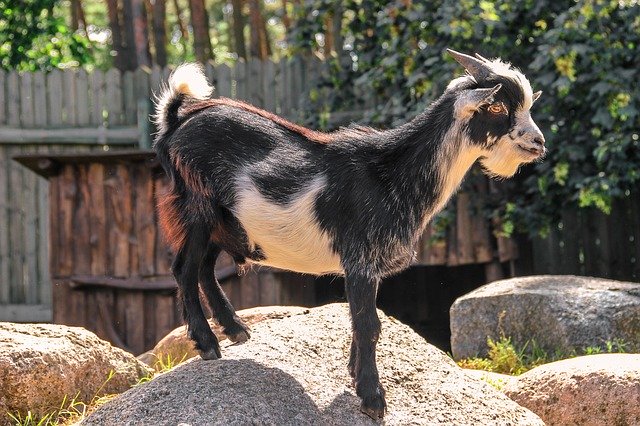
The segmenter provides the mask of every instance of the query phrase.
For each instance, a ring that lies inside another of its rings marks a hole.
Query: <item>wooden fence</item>
[[[46,321],[51,319],[51,289],[48,263],[48,183],[11,159],[15,156],[34,153],[63,152],[79,153],[100,150],[129,149],[133,147],[146,148],[150,146],[153,129],[148,117],[152,109],[152,98],[171,72],[169,68],[142,68],[129,72],[72,70],[26,73],[0,71],[0,320],[19,320]],[[218,95],[243,99],[297,121],[304,116],[303,101],[323,66],[316,59],[297,59],[277,62],[252,60],[246,63],[239,62],[233,66],[207,64],[205,70]]]
[[[614,201],[610,216],[594,209],[567,210],[563,211],[561,220],[546,239],[538,238],[528,241],[523,241],[519,246],[523,255],[519,261],[518,273],[523,274],[567,274],[591,276],[630,281],[640,282],[640,190],[629,194],[626,198]]]

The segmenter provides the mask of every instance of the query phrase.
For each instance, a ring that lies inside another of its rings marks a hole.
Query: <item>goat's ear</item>
[[[542,93],[542,91],[538,91],[534,93],[533,92],[532,101],[534,104],[540,97]]]
[[[483,106],[492,103],[494,100],[494,96],[501,88],[503,84],[498,84],[491,88],[482,88],[470,90],[461,93],[459,98],[456,102],[456,108],[458,112],[462,114],[462,116],[470,115],[479,110]]]

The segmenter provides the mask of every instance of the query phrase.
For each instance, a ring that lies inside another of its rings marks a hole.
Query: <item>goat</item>
[[[223,98],[210,99],[212,90],[198,65],[188,64],[177,67],[157,100],[155,121],[159,130],[153,144],[172,185],[157,203],[162,230],[176,255],[172,267],[178,286],[187,330],[204,360],[216,359],[221,356],[219,345],[207,322],[200,303],[198,283],[215,316],[231,340],[243,342],[250,337],[248,328],[237,316],[214,276],[214,264],[222,249],[230,254],[239,265],[246,262],[316,275],[343,274],[353,330],[348,366],[363,412],[373,418],[383,417],[386,410],[385,391],[380,383],[374,355],[381,328],[376,311],[376,297],[380,279],[408,267],[415,254],[413,248],[430,219],[444,207],[473,163],[478,161],[489,176],[503,178],[513,176],[521,165],[541,159],[545,153],[544,138],[529,112],[541,92],[533,93],[527,78],[508,63],[447,51],[468,73],[451,81],[443,95],[413,120],[397,128],[382,131],[364,127],[348,127],[329,133],[310,130],[246,103]]]

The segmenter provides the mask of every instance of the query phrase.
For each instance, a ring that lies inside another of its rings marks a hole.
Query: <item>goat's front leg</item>
[[[353,330],[351,352],[349,366],[350,373],[354,374],[356,393],[362,400],[361,411],[375,419],[383,417],[386,409],[385,392],[380,382],[376,362],[376,345],[379,337],[381,325],[376,310],[376,297],[379,280],[367,278],[361,274],[346,273],[346,292],[350,310]]]

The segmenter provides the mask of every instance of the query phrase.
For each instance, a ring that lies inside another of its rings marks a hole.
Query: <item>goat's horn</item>
[[[481,61],[486,63],[489,62],[490,62],[490,60],[477,53],[475,53],[476,58],[480,59]]]
[[[459,63],[478,81],[484,80],[491,74],[491,70],[485,63],[478,59],[468,55],[455,51],[451,49],[447,49],[447,52]]]

